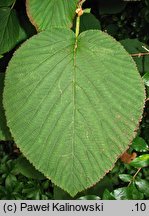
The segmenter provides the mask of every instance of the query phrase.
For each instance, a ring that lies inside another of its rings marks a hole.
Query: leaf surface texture
[[[67,191],[73,196],[78,192],[98,182],[114,165],[117,159],[128,147],[135,135],[135,131],[141,118],[145,98],[144,93],[144,86],[140,76],[132,59],[120,44],[103,32],[96,30],[85,31],[79,35],[77,45],[75,35],[72,31],[64,29],[54,29],[47,32],[42,32],[28,40],[15,54],[8,66],[5,85],[4,100],[8,124],[15,140],[21,150],[34,166],[57,185]]]

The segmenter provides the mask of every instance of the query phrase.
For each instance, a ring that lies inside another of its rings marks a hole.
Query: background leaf
[[[12,139],[8,128],[6,125],[6,120],[4,112],[4,110],[2,102],[3,98],[2,93],[3,95],[4,80],[4,74],[2,73],[0,73],[0,141],[5,140],[10,140]]]
[[[136,184],[140,192],[144,193],[144,194],[148,199],[149,197],[149,181],[142,179],[137,179],[139,180],[135,180],[135,184]]]
[[[97,20],[95,16],[93,14],[89,13],[85,13],[81,16],[80,21],[80,32],[81,32],[91,29],[98,29],[100,30],[101,28],[99,20]]]
[[[131,175],[127,174],[119,174],[119,177],[122,181],[127,182],[131,182],[133,178]]]
[[[132,166],[138,168],[146,167],[149,166],[149,154],[144,154],[134,159],[130,164]]]
[[[149,87],[149,72],[148,72],[144,74],[143,77],[143,78],[145,85]]]
[[[144,197],[143,193],[140,192],[136,187],[135,183],[132,183],[131,185],[127,187],[127,189],[129,192],[129,199],[136,200],[144,199]]]
[[[24,12],[24,8],[21,8],[18,12],[17,10],[17,14],[21,25],[20,24],[19,33],[18,41],[19,43],[22,42],[32,36],[36,34],[37,33],[35,28],[31,23],[29,20],[29,19],[25,11]]]
[[[14,188],[15,184],[16,186],[17,181],[16,177],[14,175],[10,174],[6,177],[5,184],[5,188],[6,186],[7,190],[11,190],[9,189]]]
[[[66,192],[60,188],[55,185],[54,184],[54,189],[53,194],[54,192],[54,200],[72,200],[73,198]]]
[[[79,197],[78,200],[99,200],[102,199],[98,196],[92,195],[87,195],[85,196]]]
[[[115,190],[114,191],[112,194],[116,200],[129,200],[130,195],[130,191],[126,188],[128,187],[122,187],[124,188],[119,188]]]
[[[64,29],[53,29],[48,32],[43,32],[33,37],[18,49],[11,61],[7,70],[4,95],[4,103],[9,126],[13,134],[15,141],[23,153],[37,169],[43,173],[57,185],[62,188],[73,196],[80,191],[90,187],[101,179],[113,166],[119,156],[125,151],[135,134],[135,130],[141,117],[145,99],[143,83],[133,61],[121,45],[106,34],[97,30],[84,31],[78,38],[77,52],[74,52],[75,35],[72,31]],[[123,90],[127,88],[127,92]]]
[[[62,27],[71,28],[73,19],[75,15],[75,11],[77,6],[78,0],[58,0],[60,1],[50,0],[39,1],[33,0],[28,0],[26,1],[27,13],[29,18],[31,22],[36,28],[39,31],[47,29],[49,29],[52,27]]]
[[[13,48],[14,48],[17,43],[18,43],[19,29],[19,22],[16,13],[17,12],[13,9],[11,9],[7,7],[2,7],[4,8],[0,8],[0,33],[1,31],[0,38],[0,54],[1,54],[5,53],[9,51]]]
[[[16,1],[14,0],[0,0],[0,7],[9,6],[10,6]]]
[[[139,152],[147,152],[149,149],[147,144],[143,138],[142,137],[138,137],[138,135],[133,141],[131,147],[135,150]]]
[[[93,14],[89,13],[87,13],[85,12],[80,18],[80,33],[84,31],[92,29],[97,29],[95,30],[99,29],[100,31],[101,27],[99,20],[97,20],[95,16]],[[75,33],[76,24],[76,20],[74,20],[72,29]]]
[[[127,3],[127,2],[122,1],[118,0],[113,0],[107,1],[103,0],[99,0],[99,13],[100,15],[105,14],[113,14],[120,13],[125,7]]]
[[[101,179],[97,184],[92,187],[88,189],[84,192],[81,193],[85,193],[81,196],[88,194],[88,195],[92,195],[92,194],[96,195],[100,197],[102,197],[103,193],[105,189],[106,188],[111,191],[113,190],[113,187],[112,182],[110,177],[106,175],[107,176],[103,176],[105,177]]]
[[[105,200],[115,200],[115,197],[111,194],[109,190],[105,189],[105,191],[104,191],[102,199]]]
[[[112,194],[115,198],[117,200],[139,200],[144,198],[144,195],[140,192],[139,192],[134,184],[131,184],[129,187],[125,187],[119,188],[115,190],[114,189],[114,193],[113,191]]]
[[[35,168],[27,159],[22,156],[21,156],[17,159],[15,169],[18,173],[20,173],[26,177],[34,179],[42,180],[45,179],[44,175],[42,174],[37,170]]]
[[[130,54],[135,54],[148,52],[146,50],[141,47],[143,46],[148,47],[143,43],[141,42],[137,39],[125,39],[120,41],[121,43],[124,47]],[[149,64],[149,56],[147,55],[143,56],[139,56],[133,57],[133,58],[137,65],[138,69],[141,74],[143,74],[147,72],[148,72]]]

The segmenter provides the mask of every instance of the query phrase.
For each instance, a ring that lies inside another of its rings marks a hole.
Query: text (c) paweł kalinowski
[[[67,203],[62,204],[58,202],[52,203],[53,204],[48,203],[44,204],[38,204],[32,205],[24,202],[20,204],[20,211],[29,211],[34,212],[51,211],[68,211],[72,212],[76,211],[87,212],[94,211],[96,212],[105,210],[103,208],[103,203],[97,203],[97,202],[93,204],[71,204],[67,202]]]

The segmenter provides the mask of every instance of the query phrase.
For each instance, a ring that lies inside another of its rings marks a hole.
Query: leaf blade
[[[78,1],[76,0],[67,0],[69,1],[63,0],[58,1],[52,0],[38,1],[38,2],[35,0],[27,0],[26,3],[27,13],[30,20],[32,24],[36,27],[37,31],[46,30],[44,29],[49,29],[52,27],[62,27],[71,28],[73,17],[74,19],[75,11]]]
[[[19,24],[16,13],[14,9],[7,8],[3,7],[5,8],[0,8],[0,33],[1,31],[0,38],[0,54],[1,54],[5,53],[9,51],[13,48],[14,48],[17,43],[17,41],[19,34]]]
[[[3,106],[2,102],[3,98],[3,94],[4,80],[4,74],[2,73],[0,73],[0,141],[12,140],[9,130],[7,126],[6,119]]]
[[[140,168],[149,166],[149,154],[143,154],[133,160],[130,164],[132,166],[136,168]]]
[[[14,2],[16,0],[1,0],[0,3],[0,7],[11,6]]]
[[[149,149],[148,145],[147,144],[143,138],[142,137],[138,137],[138,135],[133,141],[131,147],[137,151],[140,152],[147,152]]]
[[[64,29],[54,29],[47,32],[43,32],[33,37],[18,50],[10,63],[7,71],[5,91],[4,92],[4,103],[9,124],[16,142],[24,154],[36,168],[40,170],[47,177],[51,179],[57,185],[67,191],[73,196],[78,192],[98,182],[113,166],[117,159],[117,157],[125,151],[135,133],[134,131],[140,119],[144,103],[144,86],[132,60],[120,44],[107,35],[99,31],[92,30],[81,33],[78,39],[78,45],[74,53],[75,35],[72,31]],[[111,48],[113,44],[117,47],[115,49]],[[127,70],[123,70],[126,66],[127,61]],[[122,90],[127,88],[127,93]],[[15,97],[11,98],[12,92]],[[135,101],[136,107],[132,106]],[[112,69],[113,61],[115,66]],[[11,84],[16,82],[16,86]]]

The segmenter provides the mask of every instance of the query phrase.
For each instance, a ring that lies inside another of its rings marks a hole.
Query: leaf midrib
[[[74,171],[73,173],[74,168],[74,164],[75,158],[74,159],[75,155],[74,153],[75,149],[74,151],[75,134],[75,124],[76,108],[76,54],[78,42],[76,37],[75,36],[74,49],[73,64],[72,82],[72,95],[73,107],[72,122],[72,153],[71,151],[72,159],[72,170],[71,172],[73,175]],[[73,180],[74,182],[74,177]],[[74,183],[73,185],[75,185]]]

